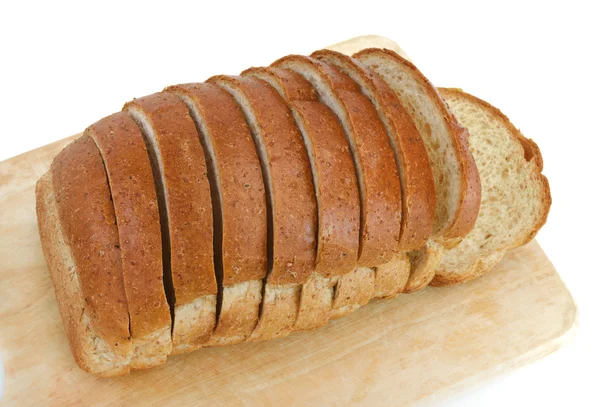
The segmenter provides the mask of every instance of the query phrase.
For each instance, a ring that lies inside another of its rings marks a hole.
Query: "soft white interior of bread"
[[[437,235],[450,227],[458,208],[462,185],[461,179],[462,175],[452,135],[447,127],[443,115],[424,87],[405,66],[399,63],[391,64],[387,61],[375,56],[369,55],[360,59],[367,65],[376,71],[390,86],[398,95],[405,105],[412,117],[416,126],[422,137],[430,159],[434,178],[437,201],[434,225],[432,234]]]
[[[470,130],[470,148],[479,171],[482,185],[481,206],[474,228],[457,247],[447,252],[440,267],[455,272],[465,271],[466,266],[476,258],[487,256],[497,251],[506,249],[522,243],[532,232],[539,223],[541,216],[545,216],[544,203],[544,187],[536,173],[540,172],[533,160],[527,162],[522,144],[498,118],[467,99],[448,97],[446,100],[461,124]]]

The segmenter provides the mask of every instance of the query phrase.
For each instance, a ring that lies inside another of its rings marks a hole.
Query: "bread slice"
[[[157,199],[151,167],[142,136],[136,124],[127,113],[121,112],[107,117],[97,122],[88,128],[85,134],[93,139],[101,154],[108,178],[118,229],[121,263],[128,308],[133,352],[130,364],[132,369],[148,368],[164,363],[172,350],[171,335],[171,316],[165,293],[163,282],[162,246]]]
[[[269,271],[264,287],[259,321],[248,341],[261,340],[285,336],[291,331],[298,313],[301,285],[306,283],[313,271],[316,258],[317,207],[309,160],[301,135],[285,102],[275,89],[263,81],[252,77],[217,76],[208,80],[229,92],[234,98],[242,111],[252,134],[261,163],[267,194],[269,230]]]
[[[402,220],[399,241],[400,248],[404,251],[420,249],[428,240],[432,230],[436,204],[435,187],[431,167],[426,148],[412,118],[396,94],[383,79],[368,67],[352,57],[331,50],[321,50],[315,52],[310,56],[335,66],[358,84],[362,92],[371,102],[377,110],[379,117],[385,128],[390,144],[394,151],[396,165],[401,182]]]
[[[41,243],[55,290],[58,305],[73,356],[78,365],[85,371],[100,376],[108,377],[129,373],[132,350],[129,328],[129,316],[121,266],[119,240],[113,206],[101,156],[92,139],[84,135],[64,149],[54,160],[49,171],[36,184],[36,207]]]
[[[248,337],[256,325],[261,301],[262,279],[267,275],[267,215],[266,198],[260,163],[252,138],[241,111],[230,94],[216,85],[207,83],[196,83],[168,87],[164,90],[178,95],[185,103],[195,123],[206,157],[211,188],[214,225],[214,246],[216,274],[220,293],[217,305],[217,325],[209,344],[220,345],[238,342]]]
[[[317,256],[315,270],[309,281],[302,286],[299,312],[294,326],[294,330],[309,330],[325,324],[329,319],[334,299],[334,292],[339,276],[342,278],[356,267],[358,253],[360,220],[360,201],[353,160],[344,136],[344,132],[335,115],[328,107],[318,101],[318,96],[313,86],[300,74],[287,69],[268,67],[247,69],[242,74],[256,77],[265,81],[275,88],[286,101],[301,132],[309,156],[317,200],[318,218]]]
[[[358,262],[360,266],[371,267],[388,262],[398,250],[398,239],[401,219],[400,182],[395,163],[394,154],[386,135],[385,129],[370,101],[360,92],[360,88],[347,76],[332,66],[312,58],[298,55],[291,55],[273,62],[273,67],[290,69],[300,74],[312,84],[319,96],[319,100],[330,108],[335,113],[343,128],[349,146],[353,156],[361,200],[361,237]]]
[[[312,58],[292,55],[276,61],[272,66],[292,70],[300,74],[312,84],[319,96],[319,100],[330,108],[336,115],[341,124],[353,157],[361,201],[361,218],[359,256],[358,264],[362,269],[353,271],[352,275],[344,276],[345,282],[336,286],[333,309],[335,314],[340,315],[336,310],[341,307],[346,310],[352,310],[357,307],[344,305],[339,300],[343,298],[358,306],[364,304],[365,292],[373,293],[374,286],[364,287],[363,283],[374,284],[375,272],[371,267],[388,263],[397,254],[401,217],[400,183],[392,148],[389,144],[385,130],[372,104],[360,91],[359,87],[347,76],[332,66]],[[370,272],[373,276],[367,277]]]
[[[367,96],[376,109],[384,126],[395,155],[395,159],[401,183],[402,220],[399,241],[401,251],[417,250],[424,246],[431,235],[436,207],[435,185],[426,147],[408,111],[398,96],[382,78],[371,69],[356,59],[338,52],[327,50],[315,51],[311,56],[335,66],[347,75],[359,85],[363,94]],[[376,268],[376,289],[374,295],[379,298],[388,298],[393,297],[403,290],[406,284],[411,291],[416,286],[426,285],[433,276],[436,264],[430,262],[437,257],[429,256],[427,263],[415,263],[413,272],[409,273],[411,265],[406,254],[399,254],[395,259]],[[427,270],[431,278],[422,278],[427,276]],[[426,264],[430,269],[423,269]]]
[[[124,107],[140,127],[150,157],[158,199],[163,241],[164,264],[170,266],[170,272],[165,273],[167,297],[173,310],[172,345],[174,354],[196,350],[210,339],[215,324],[217,287],[213,259],[213,222],[210,190],[203,150],[193,121],[189,115],[187,107],[177,96],[167,93],[158,93],[128,102]]]
[[[542,173],[543,163],[539,149],[533,141],[524,137],[502,112],[484,101],[457,89],[438,89],[462,125],[468,128],[470,133],[469,144],[480,174],[482,183],[482,195],[481,206],[475,226],[459,245],[444,254],[443,260],[437,269],[433,285],[450,285],[470,280],[490,270],[496,263],[500,261],[507,250],[523,245],[530,241],[546,221],[551,203],[551,197],[548,181]]]
[[[467,132],[456,120],[443,101],[434,87],[414,65],[391,50],[370,48],[358,52],[354,57],[375,71],[380,77],[384,79],[407,108],[426,146],[433,172],[437,202],[432,234],[436,241],[445,247],[450,248],[454,246],[473,228],[479,208],[481,189],[477,168],[468,149]]]

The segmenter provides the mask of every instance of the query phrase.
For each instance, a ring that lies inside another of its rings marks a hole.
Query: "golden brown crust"
[[[114,210],[106,174],[100,153],[91,138],[85,135],[72,143],[59,153],[51,165],[52,181],[60,222],[66,243],[70,248],[83,296],[87,304],[86,310],[92,327],[99,337],[109,342],[111,346],[125,348],[130,341],[129,318],[121,264],[121,255],[119,247],[119,239]]]
[[[203,123],[200,136],[210,141],[214,157],[211,161],[217,176],[218,187],[220,191],[218,195],[222,229],[222,252],[216,255],[222,255],[223,285],[228,285],[265,278],[267,271],[267,218],[266,199],[260,164],[251,135],[240,110],[231,95],[216,85],[207,83],[196,83],[167,87],[165,91],[188,97],[193,103]]]
[[[461,193],[457,208],[446,229],[441,231],[440,235],[435,237],[437,241],[448,248],[456,246],[460,241],[473,227],[477,218],[481,197],[481,185],[477,167],[468,147],[468,131],[460,125],[436,89],[422,73],[409,61],[403,58],[393,51],[385,49],[371,48],[360,51],[354,55],[357,59],[372,54],[382,56],[406,67],[421,84],[427,92],[431,100],[435,102],[438,108],[443,114],[444,120],[452,139],[460,167],[461,173]]]
[[[351,156],[341,127],[336,117],[330,109],[322,103],[309,101],[294,101],[289,103],[294,116],[303,129],[308,142],[311,146],[315,169],[315,176],[318,180],[317,190],[319,211],[318,234],[318,251],[315,271],[326,277],[344,274],[352,270],[355,266],[357,261],[359,242],[360,202],[359,193]]]
[[[334,103],[343,111],[344,119],[349,130],[346,136],[352,139],[356,148],[354,155],[355,165],[358,163],[364,181],[361,195],[361,242],[359,252],[359,265],[372,266],[385,263],[397,252],[401,213],[401,202],[397,199],[400,194],[400,184],[393,151],[389,143],[385,129],[371,103],[360,91],[357,85],[349,77],[330,65],[309,57],[291,55],[274,62],[272,66],[279,68],[288,68],[301,74],[305,71],[310,71],[323,82],[329,96],[335,99]],[[313,83],[319,93],[318,86]]]
[[[292,118],[286,103],[276,91],[264,81],[251,77],[216,76],[207,80],[220,86],[233,89],[242,94],[249,103],[260,129],[252,132],[262,139],[266,157],[266,166],[270,175],[273,234],[272,268],[268,277],[269,284],[297,284],[306,282],[313,271],[316,253],[317,208],[309,161],[302,137]]]
[[[127,103],[123,109],[131,111],[137,109],[144,113],[153,128],[164,174],[164,187],[166,191],[170,245],[170,262],[176,307],[191,303],[203,295],[216,294],[217,290],[213,260],[213,224],[210,191],[204,155],[195,126],[184,103],[177,96],[167,93],[157,93]]]
[[[82,293],[77,269],[73,261],[72,248],[65,242],[65,238],[58,214],[58,210],[53,189],[51,171],[47,171],[38,181],[36,185],[36,209],[40,238],[49,273],[54,286],[58,306],[73,357],[80,368],[87,372],[103,377],[110,377],[126,374],[130,371],[129,364],[132,354],[131,341],[121,341],[117,347],[100,338],[92,326],[88,315],[90,306],[86,302]]]
[[[107,117],[97,122],[88,128],[85,134],[93,139],[101,153],[107,173],[118,226],[121,260],[130,317],[130,328],[133,339],[152,334],[156,331],[165,329],[169,332],[167,346],[163,351],[164,356],[170,352],[170,336],[171,318],[163,284],[162,247],[157,198],[150,164],[142,136],[136,124],[127,113],[120,112]]]
[[[315,51],[311,56],[334,65],[356,81],[377,109],[380,118],[387,126],[388,137],[397,145],[396,156],[396,163],[401,180],[402,196],[402,219],[399,245],[402,250],[414,250],[423,246],[431,234],[435,212],[436,201],[434,180],[425,145],[407,110],[388,84],[372,70],[354,58],[334,51],[326,50]]]
[[[286,69],[271,67],[255,67],[244,70],[241,75],[245,76],[253,76],[266,81],[275,88],[286,101],[298,100],[311,101],[318,101],[318,95],[314,87],[300,75],[293,71]]]

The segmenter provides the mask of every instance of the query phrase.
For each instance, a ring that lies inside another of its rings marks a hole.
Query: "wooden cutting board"
[[[247,343],[229,347],[205,349],[192,354],[172,357],[161,367],[113,379],[98,379],[80,370],[72,359],[41,250],[36,223],[34,195],[35,182],[47,169],[53,157],[69,142],[71,137],[0,163],[0,350],[5,369],[4,405],[165,405],[195,405],[209,403],[219,405],[404,405],[412,402],[438,400],[452,392],[537,359],[557,349],[573,331],[577,320],[577,308],[551,263],[535,241],[524,247],[513,251],[488,275],[466,284],[447,288],[430,288],[391,300],[375,301],[351,315],[312,332],[294,334],[287,338],[261,343]],[[369,35],[338,45],[348,52],[366,46],[398,47],[389,40]]]

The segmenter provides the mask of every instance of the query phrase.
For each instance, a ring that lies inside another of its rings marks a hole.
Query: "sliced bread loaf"
[[[168,300],[173,310],[172,345],[174,354],[196,350],[208,341],[211,336],[215,323],[217,287],[213,259],[213,224],[211,196],[204,155],[194,123],[185,104],[175,95],[167,93],[157,93],[127,103],[124,108],[137,123],[144,138],[151,162],[158,199],[163,241],[164,262],[171,268],[165,275]]]
[[[319,96],[319,100],[335,113],[342,127],[353,158],[355,171],[358,182],[361,207],[360,240],[358,266],[364,268],[341,277],[336,286],[332,311],[337,318],[368,302],[367,295],[373,293],[376,270],[370,267],[389,263],[399,251],[398,242],[401,218],[401,195],[400,182],[395,163],[393,150],[389,143],[385,130],[372,104],[361,92],[357,84],[349,77],[334,67],[313,58],[301,56],[288,56],[275,62],[273,66],[292,70],[300,74],[313,85]],[[382,268],[381,272],[389,271],[389,268]]]
[[[387,83],[408,110],[425,144],[431,165],[434,178],[436,198],[436,206],[432,237],[436,245],[430,244],[412,255],[411,270],[409,289],[413,291],[428,284],[435,274],[435,260],[440,260],[444,250],[455,246],[472,228],[477,217],[481,196],[481,186],[478,172],[473,159],[468,149],[468,133],[457,121],[441,98],[436,89],[412,63],[390,50],[372,48],[359,51],[354,57],[376,72]]]
[[[38,182],[36,188],[36,206],[41,242],[56,293],[57,301],[72,353],[78,365],[85,371],[101,376],[114,376],[128,373],[132,352],[129,325],[129,315],[121,265],[121,256],[115,215],[105,171],[100,154],[91,137],[84,135],[64,149],[54,160],[49,171]]]
[[[309,159],[300,133],[285,102],[276,90],[262,80],[252,77],[217,76],[208,80],[229,92],[237,102],[250,129],[261,163],[264,182],[267,192],[268,218],[269,271],[263,290],[259,321],[248,340],[261,340],[285,336],[291,331],[298,313],[301,285],[306,283],[313,271],[317,253],[316,237],[317,233],[317,207]]]
[[[372,69],[386,82],[407,108],[426,146],[433,172],[437,202],[432,234],[436,241],[448,248],[455,246],[473,227],[477,216],[480,201],[481,189],[477,168],[468,149],[467,132],[456,120],[437,92],[435,88],[413,64],[390,50],[370,48],[359,52],[353,56]]]
[[[358,253],[360,220],[360,201],[353,160],[344,136],[343,130],[335,114],[326,106],[318,101],[317,93],[311,84],[301,75],[288,69],[269,67],[265,68],[252,68],[241,73],[262,79],[274,87],[287,102],[302,136],[309,156],[317,200],[318,216],[317,252],[315,271],[307,283],[302,286],[299,312],[294,326],[294,330],[309,330],[323,325],[328,321],[334,300],[334,290],[340,276],[348,273],[356,267]]]
[[[482,195],[481,206],[475,226],[458,246],[446,252],[441,263],[438,267],[432,285],[450,285],[470,280],[490,270],[503,256],[506,250],[522,245],[530,241],[545,222],[551,205],[551,197],[548,181],[542,173],[543,163],[539,149],[533,141],[524,137],[502,112],[486,102],[458,89],[445,89],[441,88],[440,92],[462,125],[468,128],[470,133],[469,144],[480,174],[482,183]]]
[[[342,126],[353,157],[361,201],[361,237],[358,262],[360,266],[371,267],[388,262],[398,250],[398,240],[401,216],[400,185],[393,150],[390,145],[384,128],[373,105],[360,91],[359,87],[347,76],[332,66],[310,57],[291,55],[274,62],[271,66],[293,70],[300,74],[312,84],[319,96],[319,100],[330,108],[336,115]]]
[[[321,50],[310,55],[335,66],[347,75],[359,85],[362,92],[369,99],[376,109],[380,119],[384,125],[390,144],[393,148],[397,167],[401,182],[402,220],[399,240],[400,248],[404,251],[415,250],[421,248],[429,238],[432,230],[436,204],[434,180],[426,148],[412,118],[396,94],[383,79],[371,69],[352,57],[333,51]]]
[[[380,76],[371,69],[356,59],[334,51],[322,50],[312,54],[313,57],[334,65],[356,82],[375,107],[384,126],[395,155],[396,163],[401,182],[402,220],[399,241],[400,249],[404,251],[420,249],[428,240],[432,230],[436,205],[435,185],[426,147],[409,113],[398,96]],[[402,291],[401,282],[405,283],[412,287],[423,282],[423,264],[414,263],[415,271],[407,275],[407,270],[411,264],[405,254],[400,254],[395,260],[376,268],[376,297],[392,297]],[[430,272],[433,278],[434,267]]]
[[[130,365],[134,369],[147,368],[164,363],[172,350],[171,337],[171,316],[164,289],[163,278],[162,247],[158,206],[151,166],[141,133],[132,118],[124,111],[107,117],[95,123],[86,130],[86,134],[93,139],[101,154],[108,178],[118,229],[121,262],[130,320],[130,328],[133,347],[133,353]]]
[[[214,241],[215,267],[219,291],[217,307],[217,325],[209,344],[220,345],[238,342],[246,338],[256,326],[261,299],[262,281],[267,272],[267,216],[266,199],[260,164],[252,138],[241,111],[230,94],[216,85],[207,83],[195,83],[168,87],[164,90],[178,95],[186,104],[195,123],[206,158],[211,189],[214,225]]]

